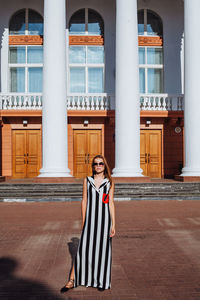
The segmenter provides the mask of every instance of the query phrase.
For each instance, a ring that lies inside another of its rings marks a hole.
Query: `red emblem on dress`
[[[103,203],[108,203],[109,201],[109,194],[103,193],[103,198],[102,199]]]

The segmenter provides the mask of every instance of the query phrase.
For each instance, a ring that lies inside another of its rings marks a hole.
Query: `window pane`
[[[25,91],[25,68],[11,68],[10,71],[10,92],[19,92],[24,93]]]
[[[155,35],[162,36],[162,23],[159,17],[154,14],[150,12],[147,12],[147,31],[148,35]]]
[[[9,26],[9,32],[11,35],[15,35],[19,34],[20,35],[24,35],[25,33],[25,9],[24,9],[19,12],[18,12],[11,18]]]
[[[104,47],[98,46],[100,47],[96,46],[98,47],[88,47],[88,63],[95,64],[105,63],[104,62]]]
[[[145,69],[144,68],[140,68],[139,71],[139,77],[140,89],[140,93],[145,93]]]
[[[162,93],[163,91],[163,77],[162,75],[163,73],[161,69],[148,69],[148,93]]]
[[[70,68],[70,92],[73,93],[84,93],[86,92],[85,87],[85,68]]]
[[[138,13],[138,35],[144,35],[144,10],[140,11]]]
[[[71,35],[76,34],[85,34],[85,9],[81,9],[72,16],[70,22],[69,27],[69,31]]]
[[[102,93],[104,92],[103,81],[103,68],[88,68],[88,92],[91,93]]]
[[[25,51],[25,47],[10,47],[9,52],[10,56],[9,54],[9,62],[12,63],[25,63],[26,58],[25,57],[26,55]]]
[[[30,35],[43,35],[43,19],[41,15],[34,11],[30,9],[29,10],[29,19],[28,30]]]
[[[28,68],[28,92],[38,93],[42,92],[42,68]]]
[[[85,47],[74,46],[70,46],[69,51],[69,62],[72,63],[85,63],[86,61],[86,47],[84,46]]]
[[[139,48],[139,64],[145,64],[145,48]]]
[[[33,47],[28,47],[27,52],[28,50],[28,63],[43,63],[43,47],[39,46],[40,47],[37,46]]]
[[[163,64],[163,50],[159,48],[147,48],[147,63],[150,64]]]
[[[88,9],[88,32],[89,34],[102,35],[104,34],[104,23],[100,15],[95,11],[91,9]]]

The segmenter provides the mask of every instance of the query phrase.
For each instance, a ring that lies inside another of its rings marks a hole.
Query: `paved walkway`
[[[80,202],[50,203],[0,203],[0,299],[7,300],[59,300],[63,299],[90,300],[131,300],[200,300],[200,201],[160,201],[131,201],[115,202],[117,227],[116,228],[116,235],[113,240],[112,275],[111,289],[100,293],[96,288],[79,286],[62,296],[59,291],[68,278],[71,265],[71,257],[75,252],[80,235],[81,219],[81,211]]]

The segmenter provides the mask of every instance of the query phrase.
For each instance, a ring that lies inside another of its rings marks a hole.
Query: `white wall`
[[[182,89],[181,62],[181,40],[183,32],[184,22],[183,17],[183,1],[177,0],[138,0],[138,9],[146,8],[155,11],[161,18],[163,22],[164,34],[164,91],[167,93],[181,93]],[[106,75],[105,84],[105,93],[114,94],[115,90],[115,30],[116,8],[116,0],[67,0],[67,23],[72,15],[78,9],[86,7],[91,8],[100,13],[104,20],[105,30]],[[3,33],[8,26],[10,17],[18,10],[26,7],[34,9],[43,15],[43,0],[0,0],[0,36],[2,40]],[[5,76],[3,73],[1,76]]]

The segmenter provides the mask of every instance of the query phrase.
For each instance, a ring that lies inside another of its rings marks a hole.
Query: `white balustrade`
[[[0,98],[1,108],[4,110],[41,110],[42,108],[42,94],[15,94],[11,93],[9,94],[0,94]]]
[[[70,110],[109,110],[110,108],[110,96],[108,96],[105,94],[101,95],[97,94],[95,95],[69,95],[67,98],[67,109]]]
[[[183,111],[184,109],[184,96],[182,95],[178,95],[160,94],[140,94],[140,109],[143,110],[150,110],[157,111],[155,110],[162,111]]]
[[[154,94],[140,94],[140,110],[151,111],[184,111],[184,95]],[[0,109],[7,110],[42,110],[42,94],[17,94],[11,93],[9,94],[0,94]],[[67,110],[110,110],[110,102],[111,96],[105,94],[101,95],[98,94],[94,95],[71,95],[67,96]]]

